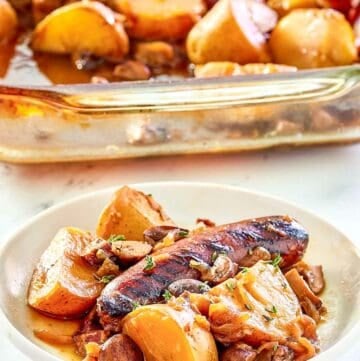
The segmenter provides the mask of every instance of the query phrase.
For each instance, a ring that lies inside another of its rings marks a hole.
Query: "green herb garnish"
[[[266,315],[262,315],[263,318],[268,322],[272,321],[273,319],[273,318]]]
[[[143,269],[145,271],[149,271],[155,268],[156,264],[156,263],[152,256],[147,255],[145,258],[146,265],[145,266]]]
[[[199,291],[204,292],[208,291],[209,287],[208,285],[208,281],[204,281],[206,282],[202,282],[202,283],[199,287]]]
[[[182,237],[187,237],[189,235],[189,231],[185,230],[181,230],[180,232],[179,230],[179,236]]]
[[[273,351],[276,352],[278,348],[278,344],[275,344],[273,347]]]
[[[251,306],[248,304],[244,304],[245,308],[250,311],[253,310],[252,306]]]
[[[236,282],[235,282],[231,280],[230,280],[226,282],[225,285],[229,291],[233,291],[236,287]]]
[[[277,312],[278,312],[276,307],[274,306],[276,305],[271,305],[273,306],[269,309],[270,308],[265,308],[266,311],[270,313],[277,314]]]
[[[246,267],[242,267],[240,273],[245,274],[249,272],[249,268]]]
[[[120,234],[118,235],[111,235],[108,240],[109,243],[114,243],[119,241],[123,241],[126,240],[125,236]]]
[[[273,267],[278,268],[280,264],[281,262],[282,264],[283,258],[279,255],[281,254],[277,254],[273,260],[267,261],[267,263],[272,265]]]
[[[214,262],[216,261],[214,260],[216,260],[218,256],[218,252],[215,251],[215,253],[214,251],[211,257],[211,261]]]
[[[169,290],[165,290],[163,294],[164,295],[162,295],[165,300],[165,301],[169,301],[171,299],[172,295]]]
[[[100,280],[102,283],[107,284],[112,281],[115,277],[115,275],[107,275],[103,276]]]
[[[133,301],[132,304],[132,309],[133,311],[137,309],[137,308],[141,306],[139,302],[135,301]]]

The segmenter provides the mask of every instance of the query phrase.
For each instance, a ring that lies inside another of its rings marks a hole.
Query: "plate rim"
[[[7,233],[1,238],[0,253],[0,261],[4,259],[6,251],[20,234],[43,218],[62,208],[67,207],[84,199],[113,193],[118,189],[125,185],[136,188],[149,187],[156,187],[160,188],[164,186],[189,187],[202,187],[224,189],[267,199],[296,209],[307,214],[318,221],[325,224],[347,240],[352,252],[358,257],[360,263],[360,249],[352,240],[352,239],[326,219],[318,215],[313,211],[298,205],[296,202],[289,201],[280,197],[232,184],[212,182],[190,181],[158,181],[154,182],[120,183],[116,186],[107,187],[78,195],[62,201],[48,208],[29,218],[14,230]],[[39,345],[32,342],[17,329],[11,322],[6,315],[1,305],[0,308],[0,318],[2,326],[0,333],[4,334],[8,341],[27,358],[38,361],[63,361],[63,360],[47,351]],[[337,355],[347,356],[345,351],[360,351],[360,346],[357,342],[360,335],[360,320],[358,320],[336,343],[325,351],[314,357],[312,360],[317,361],[337,361]]]

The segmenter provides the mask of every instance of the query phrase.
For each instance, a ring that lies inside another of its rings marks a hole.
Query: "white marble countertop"
[[[186,156],[91,163],[24,166],[0,164],[0,240],[4,239],[7,233],[11,232],[28,218],[53,205],[75,196],[106,187],[132,183],[158,181],[180,180],[187,181],[201,181],[239,185],[252,190],[264,192],[289,200],[316,213],[332,223],[350,237],[360,248],[360,144],[338,147],[327,147],[291,150],[276,150],[247,154]],[[1,360],[13,361],[28,360],[5,339],[0,338]]]

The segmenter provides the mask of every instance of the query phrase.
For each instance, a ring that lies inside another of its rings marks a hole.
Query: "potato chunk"
[[[100,3],[95,2],[78,2],[64,6],[54,11],[43,19],[36,27],[34,31],[31,44],[33,49],[37,51],[64,54],[84,53],[87,52],[97,56],[113,59],[121,59],[128,53],[129,47],[129,43],[127,35],[119,18],[111,9]]]
[[[253,62],[268,62],[270,58],[266,42],[266,33],[272,29],[276,23],[277,17],[276,13],[264,4],[250,0],[220,0],[194,28],[189,33],[186,44],[188,56],[193,63],[197,64],[201,64],[212,61],[230,61],[242,64]]]
[[[332,9],[299,9],[293,11],[282,19],[271,34],[270,45],[275,62],[295,66],[302,69],[346,65],[353,63],[357,57],[357,51],[355,45],[354,33],[350,25],[342,14]]]
[[[124,318],[123,333],[133,339],[143,352],[147,361],[218,361],[217,351],[214,339],[209,330],[202,324],[197,321],[202,320],[202,316],[195,314],[187,304],[181,304],[181,297],[176,305],[152,305],[140,307],[128,315]],[[206,326],[206,320],[204,322]]]
[[[10,4],[10,3],[5,0],[0,0],[0,43],[9,40],[13,38],[16,32],[18,24],[18,21],[17,16],[14,10]]]
[[[128,31],[131,37],[148,40],[162,40],[167,39],[172,40],[185,38],[189,31],[200,18],[201,15],[207,10],[203,0],[114,0],[114,8],[121,13],[125,14],[129,22],[129,26]]]
[[[95,270],[82,260],[81,255],[93,239],[90,234],[75,228],[63,228],[58,232],[41,258],[35,269],[29,289],[28,300],[29,305],[39,311],[55,317],[64,318],[72,318],[80,317],[93,306],[103,287],[102,283],[97,281],[94,277]]]
[[[238,274],[236,278],[230,279],[209,291],[211,303],[209,307],[209,319],[213,335],[219,341],[224,343],[243,342],[257,347],[261,346],[264,342],[273,341],[284,343],[291,337],[297,340],[304,334],[303,323],[309,324],[309,328],[316,329],[315,322],[303,315],[299,301],[280,270],[265,262],[260,261],[254,266]]]
[[[146,195],[138,191],[125,186],[116,192],[110,204],[105,208],[100,217],[96,232],[99,237],[107,239],[112,235],[124,235],[126,239],[132,240],[143,241],[143,232],[147,229],[151,227],[165,224],[170,225],[174,224],[171,220],[165,213],[160,205],[155,201],[151,195]]]

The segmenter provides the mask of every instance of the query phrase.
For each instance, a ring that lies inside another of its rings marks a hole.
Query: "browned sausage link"
[[[190,260],[212,264],[212,259],[215,252],[219,253],[226,252],[229,258],[240,266],[247,254],[257,247],[262,247],[269,251],[272,256],[279,254],[284,258],[281,267],[289,267],[301,259],[308,244],[308,235],[306,231],[299,223],[287,216],[275,216],[263,218],[253,219],[208,229],[203,232],[181,240],[169,247],[160,250],[152,255],[156,266],[149,272],[143,272],[147,262],[143,259],[107,285],[98,300],[98,310],[101,322],[106,329],[118,331],[119,325],[119,318],[132,311],[135,305],[142,305],[156,303],[162,300],[162,294],[169,284],[179,279],[200,279],[200,272],[190,267]]]

